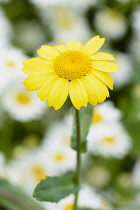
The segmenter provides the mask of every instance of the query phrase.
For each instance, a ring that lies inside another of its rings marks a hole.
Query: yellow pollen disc
[[[63,154],[55,154],[54,157],[57,162],[62,162],[65,158]]]
[[[65,209],[63,210],[73,210],[73,206],[74,208],[73,204],[69,204],[63,208]]]
[[[77,51],[68,51],[58,56],[54,61],[54,67],[55,71],[57,74],[59,76],[66,79],[71,80],[77,79],[87,75],[87,74],[91,69],[91,61],[89,57],[85,54],[81,52]]]
[[[5,66],[11,67],[15,67],[16,66],[15,62],[11,61],[7,61],[5,64],[7,65]]]
[[[23,92],[22,92],[20,93],[16,96],[16,98],[17,102],[23,105],[25,105],[29,104],[31,99],[30,99],[29,95]]]
[[[105,143],[106,143],[110,144],[115,143],[116,140],[115,137],[106,137],[104,138],[103,138],[102,142]]]
[[[98,111],[95,111],[93,115],[92,122],[93,124],[102,122],[103,121],[103,117],[100,115]]]
[[[34,175],[36,182],[38,182],[43,179],[46,178],[46,174],[44,169],[40,166],[34,166],[32,169],[32,171]]]

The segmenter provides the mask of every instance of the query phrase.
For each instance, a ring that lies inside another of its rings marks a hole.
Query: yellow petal
[[[117,64],[106,61],[92,61],[92,65],[93,69],[94,69],[106,72],[114,72],[118,71],[118,67],[119,67]]]
[[[24,81],[23,84],[27,86],[26,89],[30,91],[32,91],[40,89],[40,88],[43,84],[45,82],[51,77],[56,75],[55,72],[51,71],[46,71],[48,72],[41,72],[43,73],[36,76],[37,75],[35,75],[27,77]]]
[[[77,41],[69,41],[69,43],[68,41],[66,45],[67,49],[68,50],[80,50],[81,47],[81,43]]]
[[[93,70],[91,71],[94,75],[95,76],[100,80],[112,90],[113,90],[113,80],[110,74],[109,73],[96,70]]]
[[[66,50],[66,46],[64,45],[58,45],[54,47],[61,53],[64,53]]]
[[[96,105],[98,104],[96,103],[101,103],[107,98],[105,97],[109,97],[109,92],[106,86],[91,73],[89,73],[86,77],[82,77],[81,80],[85,86],[87,91],[89,103],[90,103],[95,106]]]
[[[105,42],[105,38],[100,38],[99,36],[95,36],[89,40],[85,46],[83,50],[83,52],[84,52],[90,55],[91,54],[95,53],[98,49],[99,50],[104,43]]]
[[[81,107],[82,106],[86,107],[88,102],[87,92],[86,91],[85,87],[82,82],[78,79],[74,79],[76,80],[73,80],[70,82],[69,89],[70,98],[74,107],[79,110]]]
[[[39,72],[43,71],[52,70],[54,69],[53,64],[53,62],[48,61],[44,59],[37,57],[38,58],[34,58],[23,61],[24,68],[23,66],[22,71],[30,75],[33,74],[39,73]]]
[[[43,58],[46,59],[50,60],[54,60],[56,57],[60,55],[60,54],[56,48],[51,46],[46,45],[42,45],[40,49],[38,50],[37,51],[38,55]]]
[[[51,79],[46,80],[48,81],[43,84],[45,85],[42,85],[42,86],[39,91],[38,90],[37,96],[40,97],[41,100],[44,101],[48,100],[48,97],[51,89],[54,84],[59,78],[56,74],[55,76],[51,77],[49,78]]]
[[[98,53],[95,53],[91,55],[90,56],[91,60],[115,60],[114,56],[112,54],[100,52],[96,52]]]
[[[56,110],[60,109],[66,100],[68,96],[69,83],[68,80],[61,78],[57,80],[54,84],[51,90],[50,91],[48,99],[48,104],[49,106],[53,106],[55,109]]]

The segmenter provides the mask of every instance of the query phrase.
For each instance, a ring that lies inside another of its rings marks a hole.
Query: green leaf
[[[82,107],[79,111],[80,121],[79,119],[80,123],[80,130],[81,134],[80,132],[81,144],[81,152],[86,152],[87,150],[87,142],[86,138],[89,130],[89,128],[91,124],[93,113],[93,106],[89,104],[86,108],[84,107]],[[75,118],[72,137],[71,147],[75,150],[76,150],[76,141],[77,137],[76,130],[76,118]]]
[[[34,198],[35,196],[37,200],[42,201],[57,202],[72,193],[73,193],[77,192],[79,189],[79,187],[75,185],[74,179],[74,175],[72,174],[68,175],[66,175],[55,177],[48,177],[40,182],[35,189],[34,194]]]
[[[30,209],[39,210],[43,210],[43,208],[38,205],[35,201],[23,192],[20,189],[5,181],[0,180],[0,205],[8,210],[32,210]]]

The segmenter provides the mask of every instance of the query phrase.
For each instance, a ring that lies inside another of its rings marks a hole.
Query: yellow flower
[[[116,72],[118,67],[116,64],[109,62],[109,60],[116,60],[110,53],[95,52],[100,49],[106,39],[95,36],[87,42],[85,46],[77,41],[70,41],[65,45],[51,46],[43,45],[37,52],[40,57],[30,59],[23,62],[24,66],[22,70],[29,75],[24,81],[23,83],[26,87],[27,90],[32,91],[39,90],[37,95],[39,96],[42,101],[48,100],[48,105],[53,106],[56,110],[60,109],[66,100],[69,94],[72,103],[75,108],[80,110],[81,106],[87,107],[88,102],[94,106],[104,101],[109,96],[109,92],[107,86],[111,89],[113,89],[113,81],[110,72]]]

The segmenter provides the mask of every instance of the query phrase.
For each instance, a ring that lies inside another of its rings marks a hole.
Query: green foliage
[[[126,207],[122,207],[113,209],[114,210],[139,210],[140,208],[140,207],[136,206],[124,206]]]
[[[68,174],[70,175],[66,175],[55,177],[49,177],[43,180],[39,183],[35,189],[34,193],[34,197],[36,197],[36,199],[40,201],[57,202],[62,199],[69,195],[69,194],[77,192],[79,189],[79,187],[75,185],[74,176],[73,174]]]
[[[95,209],[91,208],[93,209],[84,207],[83,208],[79,208],[76,210],[98,210],[100,209]]]
[[[41,207],[34,201],[17,187],[16,187],[5,181],[0,180],[0,208],[1,206],[9,210],[32,210],[30,209],[37,210],[43,210],[43,208]]]
[[[93,106],[89,104],[86,108],[84,107],[81,108],[79,112],[80,118],[80,128],[81,134],[80,132],[81,142],[81,152],[85,152],[87,151],[86,146],[87,146],[87,142],[86,138],[89,130],[89,128],[91,124],[93,113]],[[76,118],[74,124],[73,129],[72,140],[71,147],[76,150],[76,141],[77,137],[76,132]]]

